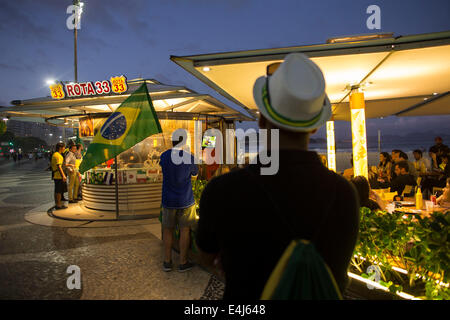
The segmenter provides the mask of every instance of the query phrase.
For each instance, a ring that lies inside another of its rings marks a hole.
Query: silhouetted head
[[[367,203],[369,199],[369,196],[370,186],[367,180],[364,176],[357,176],[353,178],[352,177],[351,181],[355,187],[358,193],[360,199],[360,203],[361,205]]]

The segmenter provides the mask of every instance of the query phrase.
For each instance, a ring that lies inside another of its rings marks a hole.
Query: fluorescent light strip
[[[395,267],[393,265],[392,269],[399,272],[404,274],[406,275],[408,274],[407,270],[405,270],[401,268]]]
[[[382,290],[388,292],[389,292],[389,289],[385,287],[378,283],[368,279],[366,279],[362,277],[357,275],[350,272],[348,272],[348,276],[354,279],[365,283]],[[406,293],[397,291],[396,294],[401,297],[406,299],[413,300],[420,300],[422,299],[413,296]]]
[[[408,275],[408,274],[407,270],[403,269],[398,267],[392,266],[392,269],[401,273]],[[449,283],[445,283],[441,281],[437,280],[435,280],[437,284],[449,288],[450,286],[450,284]],[[416,277],[420,279],[424,279],[426,280],[427,278],[417,273],[416,272]],[[365,261],[367,260],[364,257],[356,255],[354,255],[354,257]],[[383,266],[381,263],[373,262],[374,265],[378,265]]]

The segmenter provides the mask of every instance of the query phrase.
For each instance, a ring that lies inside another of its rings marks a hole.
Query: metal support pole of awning
[[[116,220],[120,219],[119,218],[119,198],[118,175],[118,167],[117,154],[114,159],[115,169],[115,195],[116,213]]]
[[[201,95],[194,98],[190,99],[189,99],[185,101],[178,103],[177,104],[168,106],[161,109],[158,111],[163,111],[172,110],[183,106],[194,102],[200,100],[202,100],[208,96],[206,95]]]
[[[398,116],[404,113],[414,110],[432,102],[444,97],[450,94],[450,91],[448,91],[441,94],[436,95],[425,100],[412,106],[407,108],[407,109],[401,111],[394,114],[396,116]]]
[[[363,82],[379,68],[379,67],[396,51],[392,50],[365,76],[360,80],[358,84],[352,85],[353,86],[349,88],[348,91],[344,97],[336,104],[335,105],[336,107],[342,103],[350,94],[352,92],[352,88],[359,88]],[[335,107],[333,111],[332,109],[333,114],[336,109]]]

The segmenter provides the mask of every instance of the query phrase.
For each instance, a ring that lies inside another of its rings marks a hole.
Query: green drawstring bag
[[[313,243],[305,240],[292,240],[282,255],[267,281],[261,296],[261,300],[342,300],[342,297],[333,275],[321,256],[317,251]]]

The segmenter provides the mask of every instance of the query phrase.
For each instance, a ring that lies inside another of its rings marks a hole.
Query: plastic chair
[[[373,191],[379,194],[386,193],[386,192],[390,192],[390,188],[387,188],[383,189],[372,189]]]
[[[382,194],[382,200],[389,201],[393,201],[393,198],[398,194],[396,190],[395,192],[387,192]]]
[[[403,191],[402,195],[404,198],[406,194],[407,195],[410,194],[413,190],[413,186],[411,185],[406,185]]]
[[[390,190],[390,188],[386,188],[384,189],[372,189],[373,191],[377,193],[382,200],[384,200],[384,196],[387,192],[388,194]]]

